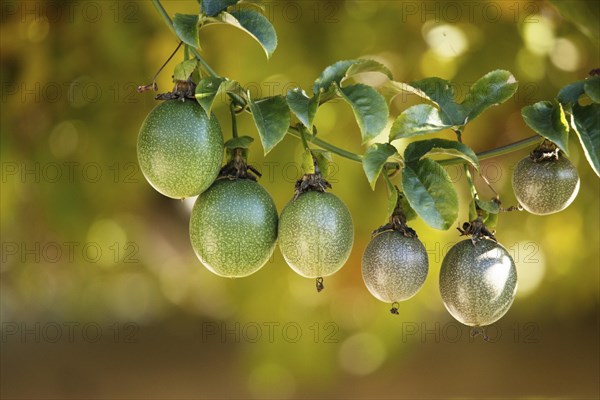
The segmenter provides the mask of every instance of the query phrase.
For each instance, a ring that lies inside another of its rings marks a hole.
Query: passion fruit
[[[140,168],[146,179],[155,190],[168,197],[179,199],[198,195],[207,189],[217,177],[222,162],[224,146],[220,125],[213,114],[210,119],[195,100],[167,100],[156,106],[148,115],[143,123],[138,136],[137,151]]]
[[[291,268],[303,277],[312,278],[321,278],[337,272],[346,262],[351,252],[353,241],[353,225],[350,213],[346,206],[338,197],[331,193],[316,191],[309,191],[301,194],[286,205],[281,214],[279,228],[279,246],[286,261]]]
[[[372,295],[383,302],[394,303],[411,298],[418,292],[425,282],[428,272],[428,258],[426,250],[421,241],[415,236],[407,236],[397,231],[387,231],[376,235],[369,243],[363,255],[362,262],[362,274],[364,282]]]
[[[253,274],[265,265],[273,253],[276,244],[278,219],[276,207],[271,197],[265,189],[255,181],[248,179],[219,179],[206,191],[199,196],[193,208],[190,221],[190,234],[191,242],[197,256],[205,267],[219,276],[240,278]]]
[[[576,167],[561,153],[557,158],[553,158],[537,161],[531,156],[524,158],[517,164],[513,173],[512,184],[516,198],[524,209],[533,214],[540,215],[552,214],[563,210],[569,206],[577,196],[580,185],[580,180]]]
[[[480,239],[474,242],[468,239],[458,243],[451,248],[443,260],[440,272],[439,284],[441,296],[447,309],[453,317],[463,324],[476,327],[489,325],[500,319],[509,309],[514,299],[517,288],[517,274],[514,261],[506,249],[495,241],[487,239]]]

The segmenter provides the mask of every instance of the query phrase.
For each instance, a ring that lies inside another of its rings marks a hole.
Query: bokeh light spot
[[[468,50],[468,41],[466,36],[461,29],[449,24],[442,24],[429,29],[424,28],[424,38],[429,46],[438,56],[448,58],[453,58],[459,56]]]
[[[554,48],[550,56],[552,63],[558,68],[565,71],[576,71],[580,65],[580,55],[578,50],[573,42],[565,38],[560,38],[556,40]]]
[[[520,71],[520,75],[525,75],[528,79],[535,80],[540,80],[544,77],[545,73],[545,67],[546,63],[545,58],[537,54],[530,51],[526,48],[521,48],[517,54],[516,59],[516,63]]]
[[[549,53],[553,50],[555,43],[554,27],[551,21],[542,16],[536,16],[538,23],[526,23],[523,27],[523,36],[527,49],[535,54],[544,55]]]
[[[382,365],[386,357],[386,350],[381,339],[373,334],[363,332],[355,334],[344,341],[341,346],[339,352],[339,361],[342,368],[349,373],[355,375],[364,376],[374,372]]]

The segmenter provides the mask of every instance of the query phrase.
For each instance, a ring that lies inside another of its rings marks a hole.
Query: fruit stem
[[[230,104],[231,121],[232,127],[232,137],[234,138],[238,138],[237,123],[237,121],[234,102],[232,101]]]
[[[305,128],[304,130],[304,127],[299,127],[298,130],[299,130],[303,146],[304,149],[308,151],[310,151],[306,137],[307,133]]]
[[[318,277],[317,279],[316,277],[316,286],[317,292],[321,292],[324,288],[323,278],[322,277]]]
[[[477,196],[477,191],[474,185],[471,173],[468,165],[466,163],[464,164],[463,165],[464,169],[466,178],[473,201],[474,204],[475,199]],[[455,129],[454,131],[457,137],[457,141],[460,143],[464,143],[462,141],[462,131],[459,129]]]

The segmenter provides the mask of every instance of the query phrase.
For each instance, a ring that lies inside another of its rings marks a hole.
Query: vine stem
[[[361,163],[362,159],[360,155],[354,153],[338,147],[327,142],[313,135],[305,135],[305,139],[310,142],[322,148],[340,156],[348,159],[353,161]],[[288,134],[297,138],[302,139],[302,135],[296,127],[290,126],[288,130]]]
[[[518,150],[524,149],[532,145],[540,142],[541,138],[538,134],[525,139],[492,149],[481,152],[476,154],[479,160],[483,160],[511,153]],[[444,160],[437,161],[442,165],[448,165],[465,163],[466,161],[461,158],[453,158]]]
[[[234,138],[238,138],[237,123],[237,116],[235,110],[235,105],[233,101],[230,104],[231,121],[232,127],[232,137]]]
[[[503,146],[482,152],[477,154],[478,158],[482,160],[502,155],[526,148],[535,143],[540,141],[540,137],[537,135]],[[306,139],[317,146],[340,156],[362,164],[362,159],[360,155],[335,146],[313,135],[309,135]],[[154,6],[172,32],[177,36],[172,20],[164,8],[159,0],[151,0]],[[204,68],[212,77],[221,78],[202,57],[195,48],[190,47],[188,48]],[[444,165],[463,164],[467,161],[458,157],[438,161],[439,164]],[[288,134],[299,139],[302,139],[301,133],[295,127],[290,126],[288,130]],[[399,167],[398,163],[387,163],[386,166],[397,169]],[[239,104],[241,99],[237,96],[232,96],[232,100]],[[238,105],[244,106],[243,103]]]

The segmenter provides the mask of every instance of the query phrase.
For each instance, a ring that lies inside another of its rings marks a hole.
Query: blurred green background
[[[600,395],[599,302],[599,181],[587,163],[574,134],[570,141],[570,158],[580,171],[582,187],[575,202],[565,211],[545,218],[518,212],[502,214],[496,238],[511,252],[518,266],[519,291],[510,312],[489,330],[490,344],[453,320],[444,308],[436,285],[440,262],[450,245],[459,240],[457,230],[434,231],[418,220],[412,223],[430,254],[430,272],[424,288],[411,300],[401,304],[398,318],[368,293],[362,281],[359,262],[372,230],[385,222],[386,193],[381,181],[373,193],[359,165],[336,156],[332,177],[333,191],[349,206],[355,222],[355,242],[351,258],[341,271],[325,280],[326,290],[317,295],[313,280],[302,279],[287,267],[277,249],[272,260],[254,276],[239,280],[222,279],[208,272],[195,257],[188,239],[188,217],[193,201],[171,201],[152,190],[137,167],[136,142],[139,125],[156,103],[151,93],[136,94],[135,87],[148,83],[178,43],[149,1],[1,2],[1,242],[1,395],[6,398],[372,398],[520,397],[596,398]],[[532,135],[520,117],[521,106],[554,97],[561,86],[586,76],[589,70],[600,65],[597,21],[588,37],[546,2],[530,1],[465,2],[325,1],[266,1],[265,13],[277,29],[280,45],[270,61],[252,39],[232,27],[212,26],[201,31],[202,54],[216,71],[247,86],[255,97],[285,93],[293,85],[308,90],[323,68],[340,59],[371,57],[389,66],[398,82],[436,76],[455,81],[459,97],[479,77],[496,68],[509,69],[521,83],[515,98],[484,113],[464,131],[463,140],[478,152]],[[257,140],[251,149],[250,162],[263,171],[261,182],[281,209],[291,197],[300,169],[301,144],[290,136],[264,159]],[[349,106],[336,101],[321,108],[315,122],[323,139],[362,154],[358,130]],[[510,184],[511,169],[527,150],[483,162],[483,170],[507,206],[516,203]],[[460,223],[466,219],[468,192],[460,167],[448,167],[461,197]],[[164,1],[169,13],[197,13],[197,1]],[[182,59],[181,51],[158,77],[160,91],[170,90],[172,67]],[[419,101],[411,96],[398,96],[391,105],[392,117]],[[226,102],[218,101],[216,110],[227,138],[230,132]],[[250,117],[239,119],[240,133],[258,137]],[[366,74],[361,80],[376,85],[382,77]],[[481,179],[475,183],[488,195]],[[571,2],[573,11],[584,3]]]

